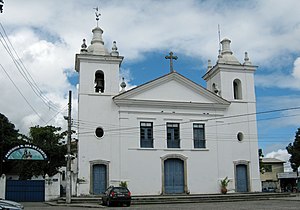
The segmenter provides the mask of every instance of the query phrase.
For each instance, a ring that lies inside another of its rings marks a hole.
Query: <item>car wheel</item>
[[[108,205],[107,204],[104,200],[103,198],[102,201],[102,205],[104,206]]]
[[[131,203],[132,202],[127,202],[126,205],[128,207],[130,207]]]

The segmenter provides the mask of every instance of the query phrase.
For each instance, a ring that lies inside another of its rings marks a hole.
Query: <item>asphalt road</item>
[[[296,210],[300,210],[300,201],[278,200],[268,200],[264,201],[253,201],[231,202],[209,203],[200,203],[178,204],[170,204],[148,205],[133,205],[130,207],[103,207],[99,205],[99,209],[119,210],[123,209],[144,210],[187,210],[253,210]],[[77,210],[91,210],[94,208],[80,207],[55,206],[50,206],[46,204],[42,203],[23,203],[25,210],[68,210],[72,209]]]

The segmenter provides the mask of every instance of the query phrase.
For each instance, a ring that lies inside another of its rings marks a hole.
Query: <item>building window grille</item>
[[[153,148],[153,123],[151,122],[140,122],[140,144],[141,148]]]
[[[204,124],[193,124],[193,134],[194,148],[206,148],[205,133],[205,128]]]
[[[272,165],[264,165],[265,172],[272,172]]]
[[[179,123],[167,123],[167,148],[180,148],[180,136]]]

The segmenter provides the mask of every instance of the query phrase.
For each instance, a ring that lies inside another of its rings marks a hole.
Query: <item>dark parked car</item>
[[[126,206],[130,206],[131,204],[131,192],[126,188],[128,187],[118,187],[110,186],[105,192],[104,196],[102,198],[102,204],[105,205],[110,206],[117,205],[121,205],[125,204]]]
[[[5,200],[0,198],[0,210],[2,209],[5,210],[23,210],[24,208],[22,204],[12,201],[9,200]]]
[[[265,192],[275,192],[276,190],[274,188],[270,187],[266,187],[265,189],[264,187],[262,191]]]

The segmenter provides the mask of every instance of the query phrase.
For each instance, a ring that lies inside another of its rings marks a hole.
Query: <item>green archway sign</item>
[[[24,145],[20,145],[13,148],[9,150],[4,159],[7,160],[46,160],[48,159],[47,156],[44,151],[43,151],[35,145],[26,144]]]

